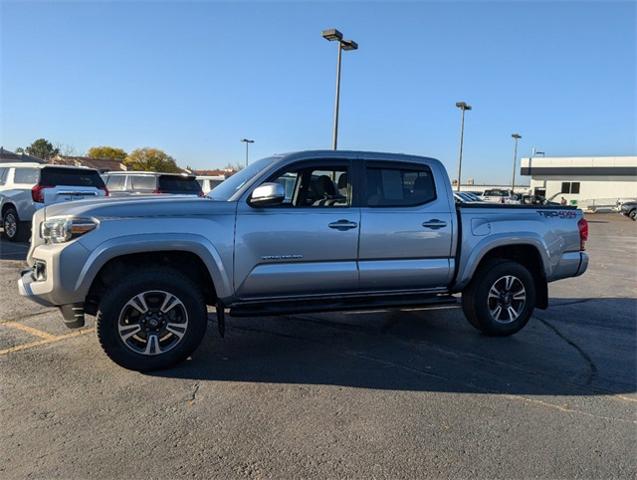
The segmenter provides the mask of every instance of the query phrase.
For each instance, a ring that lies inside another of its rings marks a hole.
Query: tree
[[[88,157],[96,159],[109,159],[124,162],[127,156],[127,154],[123,149],[114,147],[106,146],[96,146],[98,147],[93,147],[88,150],[87,155]]]
[[[142,148],[135,150],[128,155],[124,161],[124,163],[129,170],[146,171],[152,171],[170,173],[180,173],[181,169],[176,165],[176,161],[170,156],[161,150],[153,148]]]
[[[43,138],[41,138],[36,140],[30,145],[25,149],[28,154],[39,158],[44,160],[48,160],[55,156],[59,153],[59,149],[53,147],[52,143]]]

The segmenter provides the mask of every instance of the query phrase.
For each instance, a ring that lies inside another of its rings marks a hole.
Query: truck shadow
[[[207,338],[192,359],[173,369],[156,372],[151,375],[207,381],[255,382],[297,384],[313,384],[396,390],[549,395],[600,395],[635,392],[637,388],[636,319],[637,300],[629,298],[582,299],[556,298],[551,300],[552,307],[545,311],[539,310],[524,330],[511,337],[495,338],[482,335],[467,324],[459,308],[418,311],[397,310],[384,312],[321,314],[257,318],[229,318],[226,339],[220,339],[216,331],[216,318],[211,314]]]

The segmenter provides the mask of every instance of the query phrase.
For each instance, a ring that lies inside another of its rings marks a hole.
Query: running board
[[[279,315],[356,310],[360,311],[409,307],[421,307],[443,305],[458,305],[458,299],[452,295],[444,294],[434,294],[426,295],[420,294],[418,295],[402,295],[378,297],[360,297],[312,300],[305,299],[301,300],[291,300],[275,302],[236,304],[231,306],[229,314],[234,317],[274,316]]]

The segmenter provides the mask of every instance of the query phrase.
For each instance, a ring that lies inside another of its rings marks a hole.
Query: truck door
[[[266,181],[279,183],[284,186],[286,197],[282,204],[269,207],[255,207],[243,201],[238,204],[235,244],[235,287],[238,297],[243,299],[298,295],[302,296],[335,293],[356,290],[358,286],[357,255],[360,218],[360,209],[352,207],[351,168],[350,162],[345,160],[300,161],[283,168]]]
[[[362,175],[364,188],[361,200],[361,228],[359,252],[359,286],[365,290],[400,290],[444,287],[449,283],[453,271],[452,248],[453,223],[446,192],[443,186],[436,186],[431,166],[421,162],[399,162],[366,161]]]

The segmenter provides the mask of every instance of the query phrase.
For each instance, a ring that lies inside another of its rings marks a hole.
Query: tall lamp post
[[[515,184],[515,177],[517,158],[517,154],[518,142],[522,137],[519,133],[515,133],[511,135],[514,140],[514,149],[513,162],[512,181],[511,185],[512,185],[511,191],[514,192]]]
[[[458,107],[461,111],[461,129],[460,134],[459,155],[458,168],[457,187],[457,191],[460,192],[461,176],[463,149],[464,127],[465,111],[473,109],[466,102],[462,101],[456,103],[456,107]]]
[[[246,150],[245,153],[245,164],[247,168],[249,161],[249,144],[255,143],[254,142],[254,140],[245,138],[244,138],[240,141],[244,143],[245,143]]]
[[[336,88],[334,112],[333,127],[333,137],[332,146],[333,150],[337,150],[338,127],[339,113],[340,91],[341,63],[342,51],[358,50],[358,44],[352,40],[343,40],[343,36],[341,32],[336,29],[329,29],[322,32],[322,36],[329,41],[337,41],[338,43],[337,65],[336,74]]]

